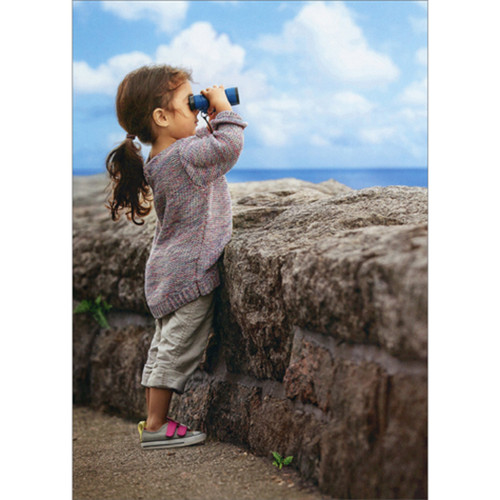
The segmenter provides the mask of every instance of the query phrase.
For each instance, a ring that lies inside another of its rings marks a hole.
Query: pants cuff
[[[150,372],[148,375],[144,374],[141,383],[142,386],[149,388],[169,389],[174,391],[179,394],[183,394],[185,386],[189,377],[190,376],[171,370],[166,370],[160,375],[154,375]]]

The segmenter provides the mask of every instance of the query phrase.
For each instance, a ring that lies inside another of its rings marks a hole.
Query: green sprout
[[[93,318],[102,328],[109,329],[110,327],[106,318],[106,313],[113,307],[104,301],[100,295],[94,300],[84,300],[79,303],[73,312],[75,314],[87,313],[93,317]]]
[[[293,456],[289,456],[285,458],[283,458],[279,453],[272,451],[274,452],[271,452],[274,458],[273,465],[277,466],[280,470],[282,469],[283,465],[287,466],[288,465],[292,462],[293,458]]]

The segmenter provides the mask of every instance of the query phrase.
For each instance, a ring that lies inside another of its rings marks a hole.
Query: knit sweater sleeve
[[[205,186],[227,173],[236,163],[242,150],[244,141],[243,130],[247,125],[238,114],[232,111],[222,111],[210,122],[214,133],[208,133],[204,131],[182,141],[179,151],[180,162],[193,182],[199,186]]]

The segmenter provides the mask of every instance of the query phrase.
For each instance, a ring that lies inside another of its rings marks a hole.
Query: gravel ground
[[[323,495],[312,485],[303,481],[295,470],[288,468],[278,469],[272,465],[272,458],[258,457],[235,445],[207,439],[206,444],[169,450],[157,450],[143,451],[139,445],[139,437],[135,423],[85,408],[75,407],[73,413],[73,499],[104,499],[131,500],[135,499],[190,500],[281,500],[332,500],[327,496]]]

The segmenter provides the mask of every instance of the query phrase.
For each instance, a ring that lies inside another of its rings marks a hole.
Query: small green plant
[[[285,458],[283,458],[279,453],[272,451],[274,452],[271,452],[274,458],[273,465],[277,466],[280,470],[282,469],[283,465],[287,466],[288,465],[292,462],[293,458],[293,456],[289,456]]]
[[[113,307],[104,301],[100,295],[94,300],[84,300],[80,302],[73,312],[76,314],[86,313],[91,315],[98,324],[102,327],[106,329],[110,328],[110,327],[106,318],[106,313]]]

